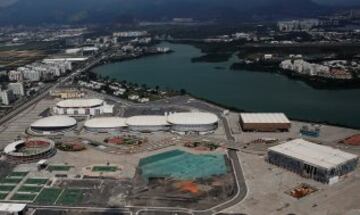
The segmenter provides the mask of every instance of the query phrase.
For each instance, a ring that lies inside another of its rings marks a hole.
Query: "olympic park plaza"
[[[32,123],[27,132],[40,135],[47,135],[63,133],[79,128],[79,125],[84,131],[101,133],[108,132],[142,132],[146,133],[153,132],[171,132],[179,134],[206,134],[214,132],[217,128],[219,119],[217,115],[207,112],[186,112],[172,113],[161,115],[138,115],[127,117],[121,117],[113,116],[114,109],[114,105],[107,104],[104,100],[98,99],[67,99],[59,102],[51,109],[51,116],[42,118]],[[85,119],[81,127],[77,119]]]

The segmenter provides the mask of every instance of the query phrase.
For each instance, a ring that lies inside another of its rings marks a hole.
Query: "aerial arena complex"
[[[35,138],[31,139],[24,139],[16,141],[7,145],[4,149],[4,153],[8,159],[17,163],[29,162],[34,161],[53,156],[56,152],[55,148],[55,144],[52,140],[40,138]]]

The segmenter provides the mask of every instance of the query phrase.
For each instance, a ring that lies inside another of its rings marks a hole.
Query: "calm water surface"
[[[318,121],[325,121],[360,128],[360,90],[322,90],[314,89],[301,81],[291,80],[286,77],[281,75],[263,72],[241,71],[233,71],[228,68],[237,60],[235,56],[227,62],[217,63],[192,63],[191,58],[202,55],[199,49],[189,45],[164,43],[159,46],[166,46],[172,48],[176,52],[171,54],[148,57],[135,60],[104,65],[94,68],[95,72],[100,75],[150,86],[159,86],[163,88],[167,87],[173,89],[185,89],[193,95],[211,100],[218,103],[250,111],[271,111],[284,112],[293,118]]]

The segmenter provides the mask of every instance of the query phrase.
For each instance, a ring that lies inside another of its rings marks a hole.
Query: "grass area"
[[[43,205],[49,205],[54,204],[60,194],[61,194],[62,190],[61,188],[44,188],[40,193],[35,200],[35,203]]]
[[[0,193],[0,200],[3,200],[7,197],[8,193]]]
[[[48,167],[47,170],[51,172],[54,171],[69,171],[72,167],[73,166],[61,165],[52,165]]]
[[[64,205],[74,205],[80,202],[82,198],[83,191],[79,189],[65,189],[63,193],[61,195],[57,202],[57,204]]]
[[[13,177],[24,177],[29,173],[27,172],[13,172],[8,176]]]
[[[33,200],[36,196],[38,194],[24,194],[16,193],[12,196],[11,200],[24,201],[33,201]]]
[[[41,191],[40,190],[43,188],[40,186],[23,186],[17,191],[22,192],[29,192],[33,193],[33,192],[37,193]]]
[[[4,183],[15,184],[19,183],[22,179],[23,178],[13,178],[5,177],[7,178],[2,178],[4,179],[0,180],[0,183]]]
[[[114,166],[94,166],[92,169],[93,172],[114,172],[118,170],[118,167]]]
[[[30,178],[26,180],[25,183],[26,184],[40,184],[38,185],[46,184],[48,180],[49,179],[43,178]]]
[[[0,185],[0,191],[10,191],[14,189],[16,187],[13,185]]]

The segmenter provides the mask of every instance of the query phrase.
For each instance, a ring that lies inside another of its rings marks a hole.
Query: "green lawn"
[[[11,200],[26,201],[31,201],[35,198],[37,194],[24,194],[16,193],[12,196]]]
[[[72,167],[73,166],[61,165],[54,165],[50,166],[46,169],[51,172],[54,171],[69,171]]]
[[[23,186],[17,191],[22,192],[33,192],[31,193],[36,192],[36,193],[41,192],[39,191],[43,188],[40,186]]]
[[[65,189],[62,193],[60,197],[56,203],[56,204],[65,205],[75,205],[81,201],[82,199],[83,191],[78,189]]]
[[[26,184],[40,184],[38,185],[46,184],[48,180],[49,179],[43,178],[30,178],[26,180],[25,183]]]
[[[0,200],[4,200],[8,194],[9,193],[0,193]]]
[[[92,169],[93,172],[114,172],[118,170],[118,167],[114,166],[94,166]]]
[[[62,189],[60,188],[44,188],[40,193],[35,200],[35,203],[43,205],[49,205],[54,204],[58,197],[62,191]]]
[[[8,176],[13,177],[24,177],[29,173],[27,172],[13,172]]]
[[[0,185],[0,191],[10,191],[14,189],[15,187],[15,185]]]
[[[16,183],[18,183],[23,179],[21,178],[11,178],[7,177],[2,179],[1,178],[0,183],[18,184]]]

